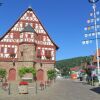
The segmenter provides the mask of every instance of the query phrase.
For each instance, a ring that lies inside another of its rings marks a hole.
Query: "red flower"
[[[18,84],[21,85],[28,85],[28,82],[24,81],[22,81]]]

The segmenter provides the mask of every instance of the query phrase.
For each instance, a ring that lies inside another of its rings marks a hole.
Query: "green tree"
[[[52,80],[56,78],[56,71],[53,69],[47,71],[48,79]]]
[[[80,66],[81,68],[82,63],[87,62],[88,65],[91,63],[93,56],[83,56],[81,57],[77,57],[69,59],[60,60],[56,62],[56,68],[58,68],[61,72],[61,73],[63,76],[68,75],[69,75],[70,70],[68,69],[75,67],[76,66]]]
[[[63,67],[61,70],[61,75],[64,76],[69,76],[70,69],[67,67]]]
[[[7,73],[5,69],[1,68],[0,69],[0,77],[3,78],[1,79],[6,78]]]
[[[84,69],[87,75],[90,76],[91,76],[92,72],[92,70],[88,68],[86,68]]]

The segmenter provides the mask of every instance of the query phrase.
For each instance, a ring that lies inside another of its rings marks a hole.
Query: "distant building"
[[[37,72],[36,76],[38,81],[45,81],[48,79],[47,75],[47,71],[54,68],[54,66],[56,58],[56,51],[58,48],[58,47],[53,41],[50,37],[46,30],[45,29],[36,15],[31,8],[28,8],[15,23],[0,39],[0,66],[1,68],[5,68],[7,71],[7,79],[12,81],[19,80],[20,78],[18,74],[18,71],[20,67],[32,67],[36,68]]]

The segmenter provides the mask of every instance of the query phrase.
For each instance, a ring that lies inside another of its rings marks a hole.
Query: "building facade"
[[[32,67],[36,69],[37,73],[36,72],[37,80],[40,81],[45,81],[48,79],[47,76],[47,72],[49,69],[53,69],[54,67],[55,62],[56,58],[56,51],[58,48],[58,47],[53,41],[50,37],[49,35],[34,12],[32,9],[33,8],[28,8],[22,15],[15,23],[0,39],[0,66],[1,68],[5,68],[7,71],[7,79],[12,81],[19,80],[20,78],[18,74],[18,70],[22,67]]]

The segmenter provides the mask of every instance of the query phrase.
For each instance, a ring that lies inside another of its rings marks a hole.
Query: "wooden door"
[[[13,67],[13,69],[10,69],[9,72],[8,80],[12,81],[16,80],[16,71]]]
[[[44,71],[41,69],[40,68],[37,72],[37,81],[43,81],[44,79]]]

